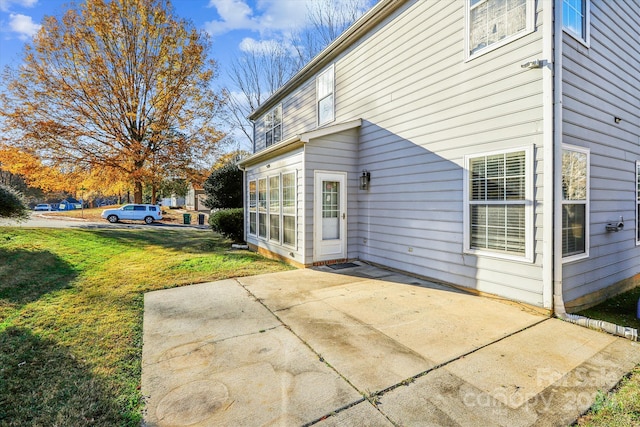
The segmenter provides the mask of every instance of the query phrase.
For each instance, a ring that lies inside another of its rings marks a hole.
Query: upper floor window
[[[564,146],[562,153],[562,254],[564,258],[580,258],[588,256],[589,216],[589,151],[580,147]]]
[[[282,141],[282,105],[280,104],[268,113],[265,116],[264,122],[266,131],[265,136],[266,146],[269,146],[278,142]]]
[[[563,27],[566,31],[580,40],[588,43],[588,18],[589,0],[563,0],[562,5],[562,15]]]
[[[335,117],[334,106],[334,67],[332,66],[316,77],[316,94],[317,110],[318,126],[333,121]]]
[[[532,225],[531,180],[529,163],[530,149],[519,149],[521,150],[466,157],[467,189],[467,199],[465,218],[466,222],[465,233],[466,249],[470,251],[492,252],[499,256],[531,259],[532,237],[530,232]]]
[[[533,30],[533,0],[469,0],[468,17],[468,45],[467,56],[471,56],[490,47],[498,47],[528,32]]]

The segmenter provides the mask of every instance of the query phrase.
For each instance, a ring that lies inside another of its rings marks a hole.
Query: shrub
[[[212,172],[203,185],[207,198],[205,205],[210,208],[215,209],[226,209],[241,208],[243,205],[243,172],[233,163],[229,163],[224,166]]]
[[[28,218],[29,214],[29,210],[23,200],[22,195],[11,187],[0,185],[0,218],[14,218],[20,220],[24,220]]]
[[[223,209],[211,214],[209,218],[209,224],[213,231],[217,232],[226,237],[233,240],[235,242],[244,242],[244,212],[243,208],[236,208],[234,209]]]

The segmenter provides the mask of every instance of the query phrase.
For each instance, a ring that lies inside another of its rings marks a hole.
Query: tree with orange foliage
[[[210,42],[206,34],[196,30],[190,22],[177,17],[169,0],[87,0],[79,5],[72,3],[61,18],[46,17],[32,44],[26,46],[22,65],[17,69],[6,69],[3,76],[6,86],[0,99],[0,117],[4,117],[2,145],[37,158],[44,164],[63,173],[82,170],[92,175],[94,169],[105,169],[105,176],[118,175],[133,185],[135,203],[141,203],[143,183],[160,182],[159,175],[183,175],[186,168],[213,153],[224,135],[215,128],[215,120],[225,100],[210,88],[216,64],[207,58]]]

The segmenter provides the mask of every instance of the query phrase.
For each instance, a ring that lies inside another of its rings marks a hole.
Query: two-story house
[[[564,302],[569,310],[584,307],[635,284],[640,272],[640,2],[623,0],[381,0],[254,112],[254,153],[239,164],[246,174],[246,241],[254,249],[302,267],[357,259],[463,287],[474,292],[497,295],[552,311]]]

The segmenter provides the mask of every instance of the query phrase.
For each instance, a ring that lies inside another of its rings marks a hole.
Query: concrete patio
[[[335,270],[325,267],[233,279],[147,293],[145,299],[142,390],[146,400],[145,426],[279,425],[360,426],[420,425],[501,426],[567,425],[591,406],[598,390],[609,390],[640,361],[639,344],[540,315],[526,307],[472,295],[448,287],[359,263],[354,267]]]

